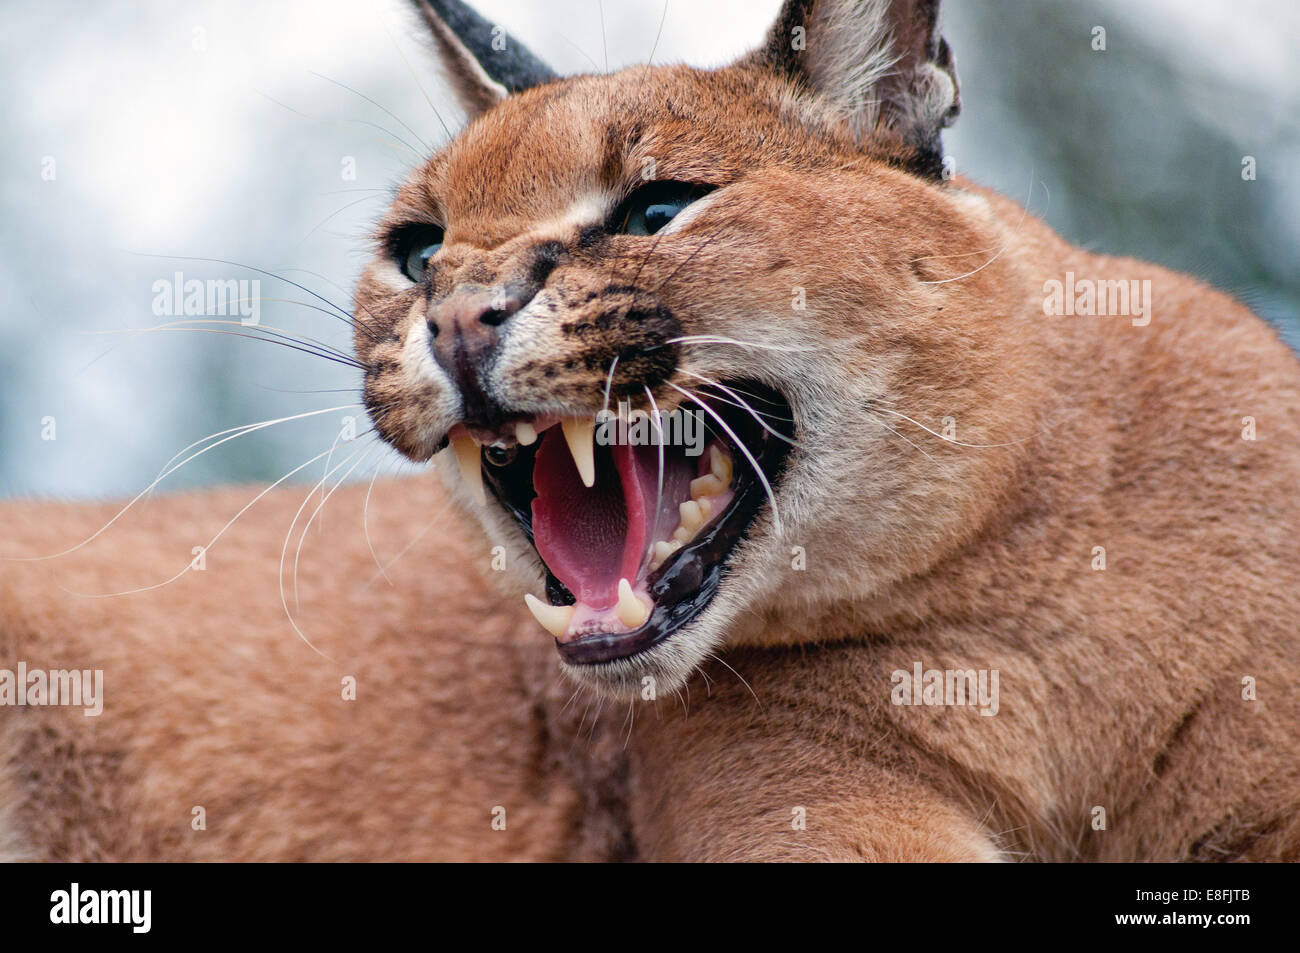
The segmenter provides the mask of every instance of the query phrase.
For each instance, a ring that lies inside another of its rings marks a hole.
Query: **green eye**
[[[614,231],[632,235],[653,235],[662,229],[686,207],[712,190],[710,186],[681,182],[662,181],[650,183],[638,189],[622,203],[613,218]]]
[[[419,225],[407,228],[399,235],[395,243],[393,257],[404,275],[414,282],[419,283],[424,280],[429,259],[442,247],[443,231],[442,227],[431,225]]]

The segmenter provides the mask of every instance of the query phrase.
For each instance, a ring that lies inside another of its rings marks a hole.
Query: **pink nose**
[[[430,330],[433,354],[437,362],[460,391],[466,420],[491,419],[493,403],[485,393],[482,376],[498,343],[500,326],[523,305],[518,297],[507,293],[502,289],[478,289],[456,290],[429,309],[426,319]]]

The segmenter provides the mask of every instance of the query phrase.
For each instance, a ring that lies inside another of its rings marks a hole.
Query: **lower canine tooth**
[[[553,606],[535,597],[531,594],[525,594],[525,601],[528,608],[541,626],[558,639],[565,635],[575,611],[575,606]]]
[[[480,505],[486,504],[486,497],[482,479],[480,451],[477,444],[469,437],[457,437],[453,442],[453,450],[463,479],[473,499]]]
[[[594,433],[595,424],[593,420],[578,418],[566,418],[561,423],[562,431],[579,474],[585,486],[589,488],[594,487],[595,477]]]
[[[710,448],[710,461],[712,475],[716,477],[724,484],[724,488],[730,485],[733,473],[732,462],[729,457],[720,450],[717,446],[713,444]]]
[[[537,440],[537,433],[535,429],[530,423],[520,421],[516,424],[515,431],[515,436],[517,441],[520,445],[527,446],[531,445]]]
[[[650,615],[650,607],[634,593],[628,580],[624,577],[618,584],[618,601],[614,611],[619,621],[630,628],[636,628],[645,623]]]

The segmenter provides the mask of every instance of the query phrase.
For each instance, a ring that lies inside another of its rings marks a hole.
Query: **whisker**
[[[628,716],[624,719],[627,726],[627,731],[622,748],[626,750],[631,738],[635,720],[635,708],[636,700],[635,697],[629,700],[629,707]]]
[[[683,368],[679,368],[680,371],[721,390],[733,397],[738,402],[731,405],[741,407],[749,412],[765,431],[792,446],[796,447],[801,446],[798,442],[777,431],[768,425],[757,411],[740,397],[735,391],[722,383]]]
[[[142,492],[142,496],[148,493],[172,471],[168,469],[172,463],[191,449],[212,439],[233,433],[236,435],[227,439],[233,440],[238,437],[275,424],[341,410],[359,408],[364,405],[357,403],[278,419],[247,424],[214,433],[193,442],[171,457],[162,468],[154,482]],[[214,448],[218,444],[214,444],[195,456]],[[190,460],[185,460],[174,469],[178,469]]]
[[[574,41],[564,34],[561,33],[557,35],[581,54],[592,66],[595,71],[600,71],[600,65],[581,47]]]
[[[154,328],[130,329],[123,331],[114,331],[96,332],[107,334],[136,333],[154,331],[160,332],[171,331],[186,331],[198,333],[212,333],[239,337],[278,345],[359,370],[365,370],[365,365],[350,358],[345,358],[279,339],[275,336],[267,337],[250,333],[233,331],[216,328],[165,326],[159,326]]]
[[[325,657],[304,634],[301,630],[288,607],[284,587],[284,568],[288,545],[299,517],[316,492],[316,486],[322,486],[331,473],[344,466],[365,448],[369,452],[369,447],[359,447],[333,470],[327,471],[318,484],[310,489],[295,514],[287,531],[279,565],[278,580],[278,587],[283,610],[290,625],[302,641],[319,654]],[[316,515],[342,483],[341,478],[323,499],[312,516]],[[302,544],[311,523],[310,518],[299,541],[298,556],[300,556]],[[297,608],[297,555],[294,568],[295,606]],[[337,443],[337,437],[329,451],[331,455]]]
[[[349,354],[325,342],[313,337],[273,326],[261,324],[244,325],[242,321],[206,317],[173,321],[151,327],[116,329],[89,333],[110,335],[173,329],[196,328],[206,325],[228,326],[244,328],[250,333],[265,332],[275,337],[305,346],[316,348],[325,355],[351,361],[356,361]],[[290,299],[261,298],[260,301],[294,304],[318,311],[325,311],[318,306]]]
[[[609,370],[604,390],[603,411],[608,411],[613,378],[619,359],[619,355],[615,355]]]
[[[652,411],[652,419],[655,423],[657,433],[658,455],[657,487],[655,517],[657,522],[662,502],[665,462],[665,455],[663,425],[659,417],[659,410],[651,388],[647,385],[643,385]]]
[[[383,196],[369,194],[348,203],[328,215],[319,222],[300,239],[295,247],[300,248],[307,240],[335,217],[363,202],[372,201]]]
[[[980,266],[964,274],[945,279],[933,280],[918,280],[919,284],[940,284],[958,281],[972,276],[983,270],[1000,258],[1010,245],[1011,238],[1015,236],[1018,232],[1028,214],[1028,205],[1032,195],[1034,184],[1034,173],[1031,167],[1030,176],[1029,193],[1023,206],[1021,215],[1008,237],[991,257]],[[963,255],[925,256],[912,260],[912,263],[928,260],[952,257],[966,257]]]
[[[712,652],[708,652],[707,657],[711,658],[732,672],[745,687],[749,692],[761,709],[763,707],[761,702],[753,688],[743,676],[735,669],[718,655]]]
[[[761,342],[743,341],[735,339],[713,335],[689,335],[667,340],[663,344],[688,343],[717,344],[724,344],[748,348],[762,349],[790,353],[812,353],[828,350],[822,346],[812,346],[806,347],[779,345]]]
[[[318,484],[309,491],[289,527],[282,550],[279,575],[279,586],[282,604],[291,624],[297,629],[296,623],[288,609],[284,591],[284,566],[288,545],[297,521],[303,510],[319,488],[323,490],[325,484],[331,474],[356,459],[355,463],[340,477],[329,491],[323,494],[322,499],[309,517],[299,537],[293,568],[293,587],[295,610],[300,609],[299,592],[299,569],[301,552],[312,523],[321,512],[334,493],[340,488],[356,467],[366,460],[375,447],[373,439],[370,443],[356,449],[332,471],[326,473]]]
[[[722,237],[721,231],[716,231],[712,234],[708,235],[704,241],[698,246],[681,262],[673,270],[666,279],[657,286],[654,293],[657,295],[676,275],[679,271],[693,260],[697,254],[710,244]]]
[[[377,463],[365,496],[363,506],[363,535],[370,554],[381,575],[391,587],[393,583],[377,554],[368,529],[368,515],[371,496],[376,482],[381,472],[382,460]]]
[[[309,71],[312,75],[331,83],[353,94],[370,103],[396,121],[404,128],[413,135],[423,148],[426,154],[432,149],[415,130],[394,113],[370,97],[351,87],[337,80],[314,71]]]
[[[147,486],[134,497],[114,516],[97,531],[78,544],[60,552],[38,557],[4,557],[6,561],[25,562],[43,561],[68,555],[87,545],[106,531],[124,515],[140,500],[146,496],[169,475],[182,467],[187,463],[224,443],[249,433],[282,423],[361,406],[357,403],[308,412],[239,427],[207,436],[189,446],[193,447],[216,436],[239,431],[197,452],[174,466],[167,468]],[[323,457],[324,452],[310,462]]]
[[[991,449],[1004,448],[1021,445],[1042,435],[1043,431],[1029,437],[1004,443],[992,444],[975,444],[962,442],[939,433],[910,417],[901,413],[872,402],[872,411],[884,412],[903,419],[917,426],[936,437],[954,445],[974,449]]]
[[[406,66],[416,86],[420,91],[442,127],[447,139],[452,139],[452,133],[435,105],[427,90],[420,80],[420,76],[412,66],[396,39],[381,20],[380,25]]]
[[[881,426],[897,437],[903,440],[929,459],[934,460],[933,456],[907,437],[894,428],[890,426],[880,419],[867,408],[869,419]]]
[[[378,572],[371,576],[364,588],[368,588],[380,577],[387,579],[387,570],[391,569],[393,565],[425,536],[450,509],[451,501],[449,500],[444,505],[420,531],[416,536],[412,539],[390,560],[381,566]]]
[[[654,56],[660,41],[668,10],[668,0],[665,0],[664,7],[654,43],[649,57],[647,61],[647,65],[652,65]]]
[[[252,271],[270,278],[285,282],[327,305],[339,313],[351,326],[360,328],[375,343],[379,343],[379,339],[368,326],[354,315],[333,302],[303,285],[276,273],[238,262],[224,259],[189,256],[163,255],[137,252],[132,254],[144,257],[181,261],[194,261],[215,264],[220,264]]]
[[[424,158],[421,154],[389,129],[382,125],[368,120],[344,118],[323,118],[305,113],[261,91],[254,89],[257,93],[265,99],[305,120],[318,123],[364,125],[380,131],[400,145],[404,149],[418,162]],[[392,149],[392,144],[381,138],[373,137],[375,141],[385,148]]]
[[[668,385],[690,399],[695,400],[707,413],[711,415],[731,439],[733,443],[747,458],[763,486],[772,505],[774,530],[778,537],[782,532],[782,522],[774,492],[762,468],[746,445],[736,435],[717,412],[701,399],[670,381]]]
[[[323,451],[296,467],[262,490],[213,536],[206,545],[201,548],[205,551],[210,550],[240,517],[272,490],[302,470],[324,457],[329,451]],[[148,586],[111,593],[102,593],[98,594],[80,593],[64,588],[65,592],[85,598],[109,598],[146,592],[160,589],[182,577],[194,568],[191,560],[182,570],[163,582]]]
[[[604,62],[604,73],[608,76],[609,70],[607,40],[603,10],[603,4],[602,0],[597,0],[599,17],[602,33],[602,46]]]

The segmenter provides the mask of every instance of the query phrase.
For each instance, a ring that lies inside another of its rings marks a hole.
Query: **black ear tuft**
[[[473,117],[507,96],[558,79],[558,75],[501,27],[490,23],[461,0],[414,0],[415,5],[431,28],[443,62],[465,109]]]

